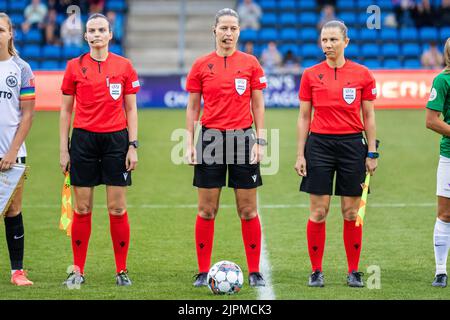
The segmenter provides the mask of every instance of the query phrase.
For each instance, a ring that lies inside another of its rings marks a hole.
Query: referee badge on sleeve
[[[356,98],[356,88],[343,88],[343,97],[347,104],[352,104]]]
[[[122,84],[118,83],[111,83],[109,87],[111,97],[115,100],[117,100],[121,95],[122,88]]]
[[[247,85],[247,80],[245,79],[238,78],[236,79],[235,80],[235,85],[236,91],[237,91],[239,95],[241,95],[245,92]]]

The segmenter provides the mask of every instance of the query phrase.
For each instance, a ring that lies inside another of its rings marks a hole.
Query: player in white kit
[[[24,163],[27,155],[24,142],[31,128],[35,102],[35,93],[34,76],[29,65],[19,57],[14,45],[12,24],[7,14],[0,12],[0,171],[7,171],[16,163]],[[24,243],[24,230],[22,216],[22,205],[23,183],[21,183],[18,188],[10,205],[6,211],[4,220],[5,224],[6,237],[11,265],[11,283],[20,286],[26,286],[34,284],[27,277],[23,269]]]

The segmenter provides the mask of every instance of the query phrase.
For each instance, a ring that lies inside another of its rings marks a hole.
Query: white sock
[[[13,275],[15,271],[19,271],[17,270],[11,270],[11,275]],[[22,271],[24,269],[19,269]]]
[[[450,223],[443,222],[438,217],[435,224],[434,233],[434,247],[436,266],[436,274],[447,274],[446,264],[448,255],[448,251],[450,246]]]

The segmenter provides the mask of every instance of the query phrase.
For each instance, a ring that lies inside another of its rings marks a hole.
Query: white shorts
[[[444,157],[445,156],[440,156],[439,165],[438,164],[437,175],[437,188],[436,195],[448,198],[450,198],[450,158]]]

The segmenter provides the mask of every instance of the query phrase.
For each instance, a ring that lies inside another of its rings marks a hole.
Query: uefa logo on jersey
[[[116,100],[121,96],[121,92],[122,86],[120,83],[113,83],[109,85],[110,93],[110,94],[113,99]]]
[[[14,76],[9,76],[6,78],[6,82],[7,86],[8,86],[12,88],[16,87],[18,83],[17,78]]]
[[[247,79],[242,79],[238,78],[236,79],[235,80],[235,85],[236,91],[237,91],[239,95],[241,95],[245,92],[247,85]]]
[[[343,88],[343,97],[347,104],[352,104],[356,98],[356,88]]]

